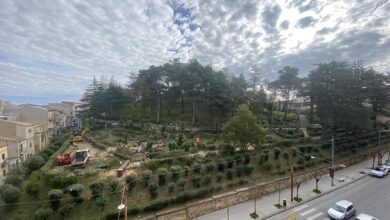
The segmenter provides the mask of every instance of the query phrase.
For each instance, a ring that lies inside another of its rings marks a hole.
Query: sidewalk
[[[259,216],[259,219],[266,219],[286,209],[286,208],[278,209],[273,205],[277,204],[280,197],[280,204],[282,204],[283,198],[287,200],[287,209],[303,203],[309,200],[329,192],[335,189],[339,188],[364,177],[368,174],[372,165],[372,159],[367,160],[335,172],[334,183],[334,187],[331,186],[331,179],[328,174],[321,177],[317,188],[321,191],[321,194],[314,193],[312,189],[315,189],[315,179],[302,183],[299,189],[299,197],[303,199],[301,203],[295,202],[291,203],[290,200],[291,193],[289,188],[281,190],[279,195],[278,191],[256,199],[256,210]],[[218,219],[241,220],[251,220],[250,213],[254,212],[255,206],[255,200],[252,200],[245,202],[196,218],[198,220],[213,220]],[[296,188],[294,185],[294,198],[296,195]],[[361,171],[363,171],[367,174],[362,174]],[[383,159],[388,158],[384,156]]]

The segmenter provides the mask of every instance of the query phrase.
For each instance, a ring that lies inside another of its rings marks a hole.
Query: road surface
[[[386,220],[390,219],[390,176],[381,179],[368,176],[351,184],[341,188],[328,194],[296,207],[296,208],[289,210],[267,219],[268,220],[278,220],[287,219],[288,214],[292,215],[291,212],[297,212],[298,214],[297,220],[320,220],[327,219],[327,211],[332,204],[344,199],[351,201],[355,206],[358,214],[363,213],[369,214],[381,220]]]

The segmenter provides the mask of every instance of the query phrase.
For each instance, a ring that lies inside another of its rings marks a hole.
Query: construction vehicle
[[[91,130],[89,128],[85,128],[83,132],[77,131],[76,130],[73,134],[73,142],[82,142],[84,138],[85,133]]]
[[[89,160],[89,149],[82,149],[84,150],[80,150],[76,151],[72,159],[71,166],[74,167],[85,167]]]
[[[65,156],[58,155],[55,159],[56,164],[60,166],[62,165],[66,165],[71,164],[71,153],[67,153],[65,154],[63,155]]]

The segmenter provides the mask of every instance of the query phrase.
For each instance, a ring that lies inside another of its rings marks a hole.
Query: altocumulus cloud
[[[0,2],[0,98],[16,96],[43,97],[70,97],[78,100],[83,90],[90,82],[93,76],[111,75],[121,83],[127,83],[127,74],[152,65],[159,65],[175,58],[180,58],[183,62],[194,57],[204,64],[211,64],[218,68],[226,67],[233,73],[247,73],[255,63],[268,79],[274,79],[278,70],[285,65],[297,66],[304,75],[312,68],[311,64],[336,60],[346,60],[364,59],[366,64],[376,66],[382,71],[388,70],[390,57],[389,15],[390,4],[387,0],[378,1],[374,0],[361,2],[357,0],[333,1],[260,1],[256,0],[240,1],[226,0],[215,1],[185,0],[149,1],[97,1],[5,0]]]

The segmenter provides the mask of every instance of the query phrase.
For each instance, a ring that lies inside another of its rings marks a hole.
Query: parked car
[[[375,167],[376,170],[380,170],[380,171],[384,172],[385,175],[388,175],[389,169],[388,169],[382,165]]]
[[[369,174],[370,175],[375,177],[379,177],[382,178],[386,175],[387,175],[385,172],[378,167],[377,167],[373,169],[372,169]]]
[[[386,169],[387,169],[388,173],[390,169],[390,164],[383,164],[379,166]]]
[[[364,214],[362,213],[358,215],[355,219],[356,220],[378,220],[378,219],[374,217],[367,214]]]
[[[341,220],[349,219],[354,216],[356,215],[356,210],[353,205],[353,203],[346,200],[342,200],[333,205],[328,211],[328,216],[330,219]]]

